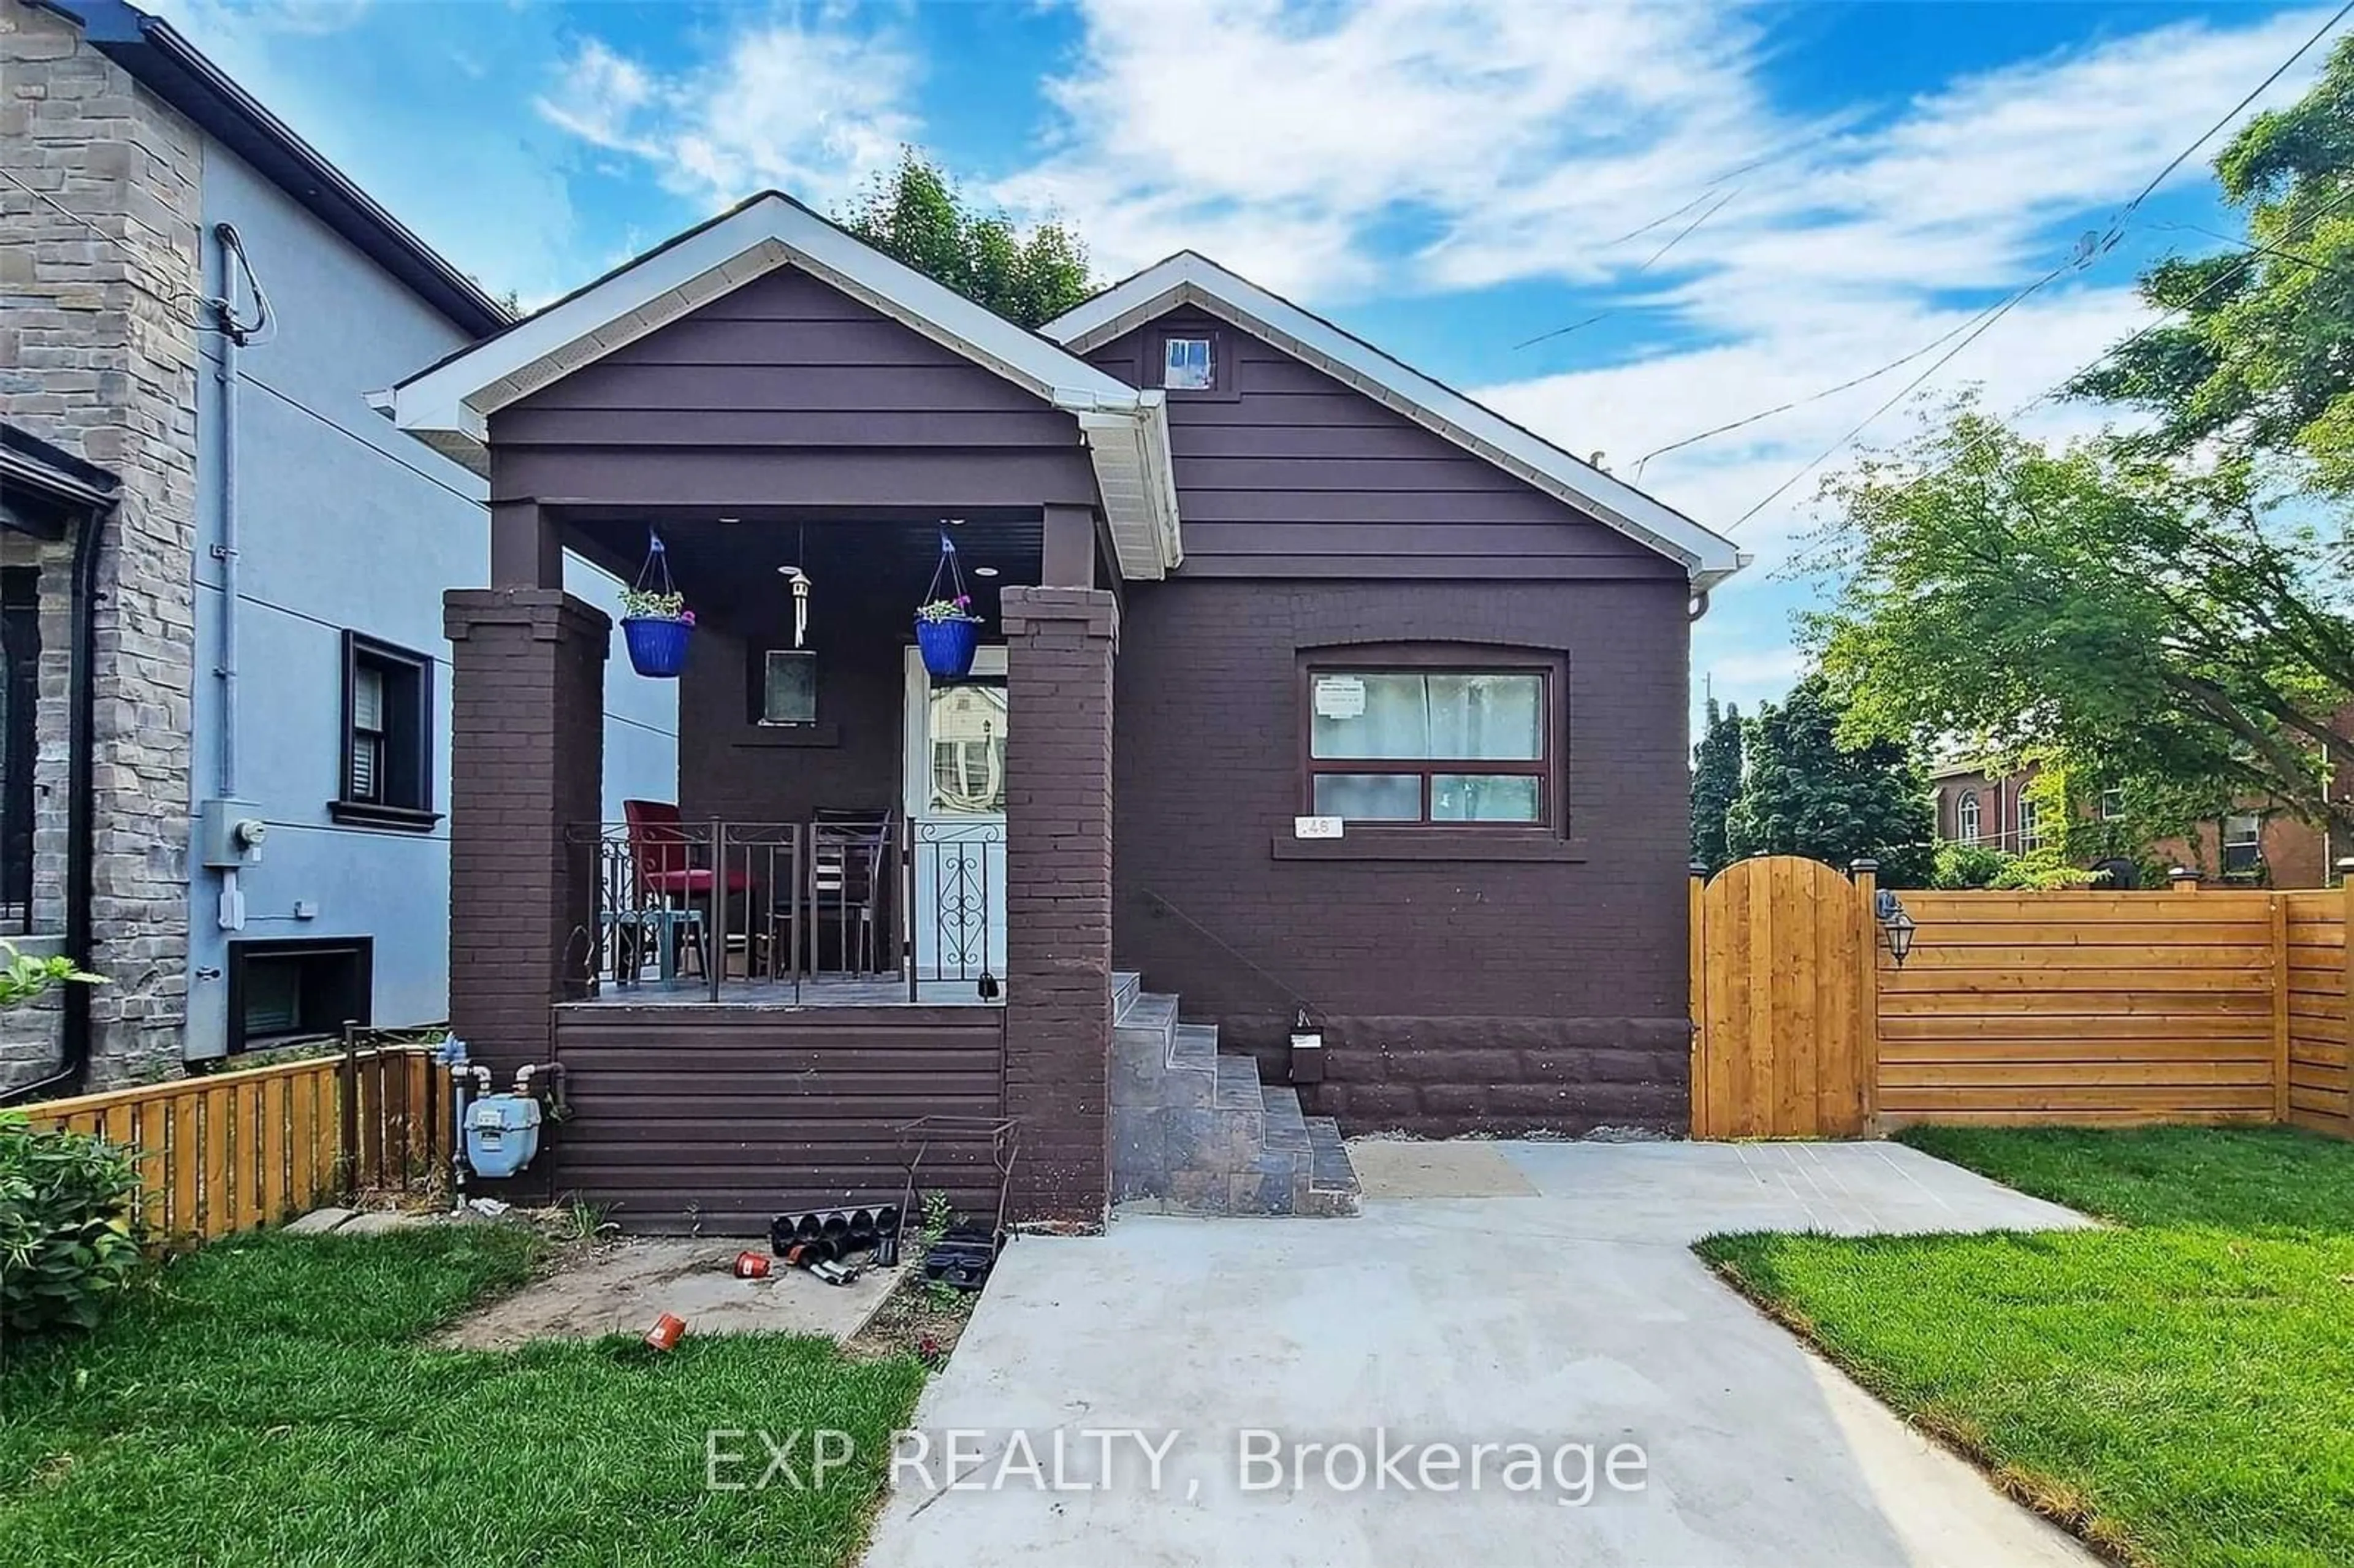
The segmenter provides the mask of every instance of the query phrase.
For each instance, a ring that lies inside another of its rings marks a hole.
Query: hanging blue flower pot
[[[975,659],[981,620],[967,617],[935,620],[918,616],[915,622],[916,638],[928,673],[938,679],[959,680],[969,674]]]
[[[691,619],[679,618],[626,617],[620,622],[632,667],[642,677],[675,678],[683,674],[693,625]]]

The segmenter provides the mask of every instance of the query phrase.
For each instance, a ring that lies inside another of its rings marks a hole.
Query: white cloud
[[[1353,7],[1290,5],[1280,0],[1077,0],[1085,35],[1074,64],[1047,86],[1060,120],[1046,155],[995,189],[1016,207],[1067,209],[1114,274],[1187,247],[1206,250],[1274,287],[1316,295],[1460,290],[1542,276],[1588,285],[1628,281],[1681,221],[1619,244],[1609,243],[1717,181],[1737,193],[1652,276],[1668,282],[1660,301],[1691,325],[1738,331],[1766,311],[1851,306],[1855,291],[1984,288],[2052,263],[2053,222],[2123,197],[2313,30],[2314,14],[2288,13],[2235,27],[2192,20],[1985,73],[1895,106],[1860,105],[1834,120],[1796,118],[1774,105],[1766,85],[1773,39],[1750,13],[1678,5],[1560,7],[1508,0],[1369,0]],[[1399,256],[1402,226],[1422,238]],[[2201,177],[2193,159],[2175,177]]]
[[[1665,185],[1691,185],[1734,161],[1733,132],[1762,111],[1744,67],[1752,30],[1742,21],[1677,5],[1568,10],[1514,0],[1377,0],[1348,9],[1288,7],[1277,0],[1173,0],[1149,7],[1115,0],[1082,0],[1083,44],[1076,67],[1048,85],[1063,121],[1054,150],[1036,166],[1000,184],[997,194],[1015,207],[1059,206],[1077,217],[1104,265],[1117,272],[1185,246],[1206,250],[1273,287],[1322,294],[1390,280],[1374,230],[1402,215],[1450,224],[1523,193],[1544,190],[1589,210],[1622,216]],[[1583,153],[1598,179],[1584,191],[1561,178],[1564,162]]]
[[[890,25],[848,9],[791,9],[731,34],[714,56],[678,73],[661,74],[591,36],[579,42],[552,87],[534,101],[541,117],[598,147],[644,160],[665,186],[683,194],[727,203],[772,185],[820,203],[838,200],[895,160],[900,145],[917,136],[920,122],[908,106],[920,75],[916,55]]]

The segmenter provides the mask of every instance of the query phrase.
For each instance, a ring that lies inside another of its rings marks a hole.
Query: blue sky
[[[979,195],[1021,214],[1059,211],[1087,238],[1105,280],[1190,245],[1333,319],[1627,478],[1653,449],[1860,376],[1930,343],[2048,270],[2311,35],[2327,10],[2257,5],[1875,4],[1575,7],[1541,1],[1109,0],[907,5],[560,5],[489,0],[163,0],[162,12],[461,268],[530,302],[556,295],[750,191],[775,185],[830,208],[916,142]],[[2229,229],[2201,155],[2137,208],[2122,243],[2028,298],[1932,379],[1926,396],[1978,386],[1997,412],[2025,406],[2145,320],[2129,283],[2149,259],[2218,248],[2183,224]],[[1722,532],[1930,365],[1934,353],[1848,392],[1644,463],[1641,484]],[[1758,557],[1696,630],[1694,680],[1745,704],[1780,693],[1797,667],[1787,620],[1811,589],[1780,569],[1813,514],[1818,470],[1734,533]],[[2055,437],[2098,424],[2100,411],[2046,401],[2025,422]],[[2256,107],[2286,101],[2313,79],[2319,47]],[[1900,440],[1909,423],[1903,405],[1870,427],[1861,445]]]

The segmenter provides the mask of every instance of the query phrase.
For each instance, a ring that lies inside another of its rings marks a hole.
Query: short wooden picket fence
[[[148,1234],[165,1241],[205,1240],[272,1224],[358,1191],[419,1189],[445,1166],[451,1152],[448,1085],[427,1047],[381,1046],[275,1065],[206,1075],[37,1104],[26,1108],[31,1124],[99,1135],[134,1152],[141,1178],[137,1216]]]

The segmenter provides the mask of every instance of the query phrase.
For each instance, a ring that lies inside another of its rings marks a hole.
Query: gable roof
[[[461,330],[474,336],[496,331],[512,320],[511,313],[476,282],[438,254],[162,19],[119,0],[32,0],[80,26],[90,44],[211,136],[252,165],[287,195]]]
[[[1684,566],[1696,591],[1705,591],[1740,569],[1750,560],[1727,539],[1338,327],[1192,251],[1182,251],[1112,286],[1040,329],[1076,353],[1085,354],[1184,303],[1196,306],[1263,339],[1545,493]]]
[[[1137,389],[885,254],[781,193],[769,190],[656,248],[506,329],[401,382],[389,395],[389,413],[400,428],[479,473],[488,474],[488,417],[758,277],[790,264],[1075,416],[1087,449],[1123,574],[1129,578],[1157,578],[1182,560],[1179,516],[1161,391]]]

